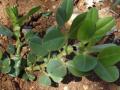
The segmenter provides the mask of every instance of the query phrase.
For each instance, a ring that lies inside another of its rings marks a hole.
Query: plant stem
[[[83,42],[80,42],[79,49],[80,47],[79,53],[82,54],[83,54],[85,47]]]
[[[66,42],[65,47],[65,52],[67,56],[68,54],[68,44]]]
[[[16,52],[17,53],[15,54],[20,56],[20,50],[21,46],[20,37],[20,26],[19,28],[15,28],[17,29],[13,31],[15,31],[15,35],[17,39],[16,44],[16,48],[17,48]]]
[[[65,48],[66,55],[68,55],[68,34],[66,34],[65,41],[66,41]]]
[[[18,38],[16,45],[17,49],[16,54],[19,55],[20,55],[20,53],[21,43],[19,39]]]

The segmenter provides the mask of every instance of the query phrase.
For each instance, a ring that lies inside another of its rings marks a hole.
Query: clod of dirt
[[[18,86],[17,87],[18,84],[17,83],[12,80],[14,79],[7,75],[4,75],[0,73],[0,90],[20,90]]]

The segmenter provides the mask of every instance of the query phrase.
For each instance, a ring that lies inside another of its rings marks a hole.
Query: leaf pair
[[[81,77],[81,76],[86,75],[87,75],[87,73],[95,68],[97,64],[97,58],[93,57],[94,56],[80,54],[80,55],[75,56],[73,60],[68,62],[67,64],[68,68],[68,69],[73,75]]]
[[[44,74],[41,76],[40,77],[38,81],[40,84],[47,85],[51,85],[51,79],[55,82],[59,83],[60,82],[62,81],[64,76],[67,74],[67,70],[64,63],[62,61],[58,60],[51,59],[47,65],[46,70],[47,68],[47,73],[49,74]]]
[[[118,46],[112,46],[108,47],[102,50],[98,56],[98,57],[99,62],[96,68],[95,69],[95,73],[102,79],[108,82],[112,82],[116,81],[119,77],[119,71],[117,67],[114,65],[117,64],[119,61],[120,63],[120,47]]]
[[[77,77],[81,77],[87,75],[88,73],[87,72],[83,72],[78,69],[81,67],[76,67],[73,61],[68,61],[67,64],[68,71],[73,75]]]
[[[103,36],[105,36],[108,31],[112,29],[111,28],[115,25],[115,20],[111,17],[99,18],[98,14],[98,10],[96,8],[92,8],[87,12],[83,13],[77,16],[74,20],[71,26],[69,36],[70,38],[79,40],[80,41],[90,41],[90,40],[95,43],[100,40]]]
[[[90,39],[90,36],[91,38],[94,34],[96,30],[95,27],[96,29],[96,23],[98,19],[98,12],[96,8],[91,8],[88,12],[81,14],[75,18],[72,24],[70,31],[70,38],[75,38],[76,40],[76,38],[81,41],[85,41]],[[75,34],[74,36],[72,35]]]
[[[62,4],[61,5],[57,10],[56,16],[56,20],[59,26],[59,27],[63,27],[65,23],[69,20],[72,14],[73,10],[73,0],[63,0]]]
[[[102,39],[104,35],[105,36],[107,33],[108,32],[113,28],[111,27],[115,26],[115,19],[112,18],[114,17],[104,17],[106,18],[101,18],[97,21],[96,26],[96,31],[93,37],[92,38],[94,42],[95,43]]]
[[[45,56],[48,52],[54,51],[60,49],[64,44],[65,40],[64,36],[60,30],[56,27],[52,27],[48,29],[43,39],[41,39],[37,36],[32,37],[29,44],[32,51],[34,53],[41,56]]]
[[[14,7],[8,7],[7,6],[6,11],[9,17],[10,18],[14,28],[19,27],[23,25],[26,19],[27,19],[32,15],[37,12],[40,8],[40,6],[34,7],[24,16],[23,17],[19,17],[18,9],[17,6],[12,6]]]

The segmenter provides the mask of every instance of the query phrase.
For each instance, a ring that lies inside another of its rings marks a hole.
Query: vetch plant
[[[40,8],[39,6],[37,7],[32,8],[25,16],[20,17],[18,11],[17,7],[15,6],[11,7],[7,7],[6,10],[6,11],[8,15],[8,16],[10,19],[12,23],[13,30],[12,31],[5,27],[6,26],[1,25],[0,28],[0,34],[1,34],[8,37],[9,40],[12,40],[14,36],[16,39],[16,43],[14,44],[13,45],[12,41],[9,41],[6,51],[7,52],[2,52],[1,50],[1,62],[0,60],[1,64],[0,71],[3,73],[7,73],[12,76],[15,77],[19,76],[21,73],[21,71],[24,71],[25,62],[22,58],[20,54],[21,54],[21,48],[23,47],[24,43],[20,41],[22,40],[20,40],[21,34],[21,28],[22,26],[28,18],[39,10]]]
[[[18,76],[27,80],[35,80],[36,76],[35,78],[34,72],[39,72],[40,74],[37,79],[38,83],[45,85],[51,85],[52,83],[53,82],[60,83],[68,73],[69,73],[77,77],[79,77],[86,76],[91,74],[91,71],[93,71],[103,80],[107,82],[112,82],[116,81],[119,77],[119,70],[116,65],[120,60],[120,47],[112,43],[108,44],[104,44],[98,45],[96,44],[102,39],[103,39],[107,32],[109,32],[115,24],[115,21],[113,17],[110,17],[100,18],[98,14],[98,10],[96,8],[92,8],[85,12],[77,16],[74,20],[70,28],[69,32],[63,32],[67,30],[66,29],[65,25],[70,18],[72,14],[73,10],[73,1],[71,0],[64,0],[61,5],[58,9],[56,13],[56,17],[57,25],[53,26],[49,28],[48,29],[43,37],[40,37],[38,34],[31,30],[24,34],[25,39],[23,43],[20,39],[20,31],[18,30],[18,26],[20,28],[24,23],[23,19],[15,17],[19,15],[15,13],[17,12],[15,8],[8,9],[7,11],[10,18],[18,18],[16,19],[12,19],[13,27],[13,32],[12,32],[5,27],[1,25],[0,32],[0,33],[9,37],[10,39],[14,34],[17,38],[16,43],[16,45],[10,44],[7,52],[10,53],[5,57],[4,58],[5,53],[0,52],[1,64],[0,70],[2,73],[6,73],[10,75],[15,77]],[[20,54],[21,53],[21,49],[24,45],[24,44],[28,46],[30,50],[28,53],[27,58],[23,58]],[[24,18],[30,16],[34,13],[39,10],[37,6],[31,10]],[[75,42],[72,44],[68,43],[71,39]],[[15,34],[17,30],[19,33]],[[69,59],[68,56],[72,56]],[[64,31],[62,30],[64,27]]]

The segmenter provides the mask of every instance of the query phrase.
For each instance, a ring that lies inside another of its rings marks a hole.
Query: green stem
[[[83,42],[80,42],[79,49],[80,47],[79,53],[82,54],[83,54],[85,47]]]
[[[68,54],[68,44],[66,42],[65,47],[65,52],[67,56]]]
[[[14,32],[15,30],[15,35],[17,39],[16,44],[16,48],[17,48],[16,52],[17,53],[15,54],[20,56],[20,50],[21,46],[20,37],[20,26],[19,28],[15,28]]]
[[[66,55],[68,55],[68,34],[66,34],[65,41],[66,41],[65,48]]]
[[[16,45],[17,49],[16,54],[19,55],[20,55],[20,53],[21,43],[19,39],[18,38]]]

